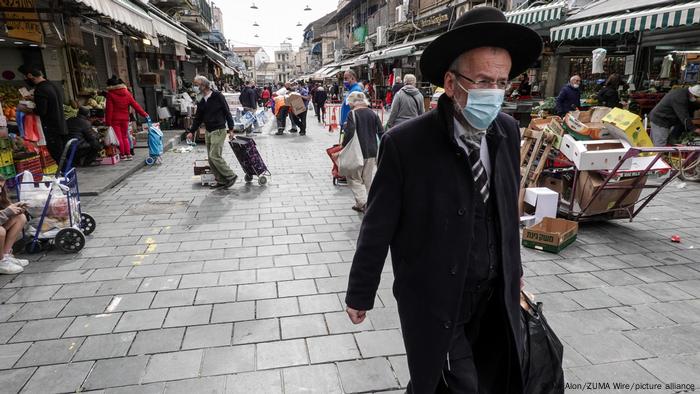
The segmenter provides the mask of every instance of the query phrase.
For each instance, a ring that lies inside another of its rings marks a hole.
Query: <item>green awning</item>
[[[587,20],[563,25],[550,29],[550,34],[552,41],[558,41],[582,39],[601,36],[605,36],[642,31],[700,24],[700,0],[692,2],[621,14],[598,19]]]
[[[560,20],[565,13],[566,5],[566,1],[560,0],[546,5],[530,7],[505,13],[508,22],[524,25],[531,25],[544,22]]]

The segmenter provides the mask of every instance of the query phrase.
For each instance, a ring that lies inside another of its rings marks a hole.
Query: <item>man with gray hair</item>
[[[227,132],[227,125],[231,139],[235,138],[233,134],[234,122],[227,102],[221,92],[212,90],[212,84],[205,76],[195,76],[193,83],[194,92],[201,94],[202,98],[197,104],[197,108],[188,139],[192,139],[193,133],[197,132],[200,126],[204,124],[206,129],[205,140],[210,168],[217,181],[216,187],[230,188],[236,181],[237,176],[222,157],[223,144],[226,140]]]
[[[412,74],[407,74],[404,78],[405,86],[398,91],[392,102],[391,110],[387,126],[390,128],[396,126],[404,121],[412,119],[419,116],[424,113],[423,95],[416,87],[416,77]]]

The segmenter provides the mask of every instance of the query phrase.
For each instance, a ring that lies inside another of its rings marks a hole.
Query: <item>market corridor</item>
[[[344,311],[344,293],[361,216],[350,209],[353,202],[348,188],[332,186],[326,148],[338,139],[311,119],[307,137],[255,135],[260,151],[273,174],[265,188],[240,182],[227,191],[201,187],[192,175],[192,162],[205,156],[203,145],[191,153],[166,153],[161,166],[144,169],[112,190],[83,201],[85,211],[97,217],[98,228],[78,255],[49,254],[30,264],[20,276],[0,276],[0,392],[22,392],[190,393],[328,393],[403,392],[409,377],[392,288],[391,263],[386,264],[375,308],[364,323],[353,327]],[[543,302],[548,321],[566,344],[564,366],[568,382],[700,383],[700,184],[672,184],[633,223],[615,222],[582,226],[577,242],[558,255],[523,249],[526,286]],[[240,169],[228,146],[224,156],[240,175]],[[675,233],[683,238],[679,245],[668,240]]]

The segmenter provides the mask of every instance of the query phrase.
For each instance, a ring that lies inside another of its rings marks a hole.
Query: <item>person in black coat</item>
[[[257,108],[257,94],[255,90],[251,81],[248,81],[240,94],[239,100],[241,104],[246,112],[254,112]]]
[[[77,116],[66,120],[69,135],[67,139],[78,139],[78,145],[74,160],[78,166],[99,166],[100,162],[97,159],[101,145],[95,137],[91,123],[88,119],[90,113],[90,109],[86,107],[80,107]]]
[[[570,78],[569,83],[562,88],[556,99],[555,111],[558,116],[562,117],[570,111],[575,111],[580,105],[581,92],[580,87],[581,79],[579,75],[575,75]]]
[[[603,106],[611,108],[621,108],[620,99],[618,91],[621,81],[619,74],[613,72],[608,78],[605,83],[603,88],[598,92],[597,97],[598,103]]]
[[[315,113],[319,123],[322,121],[322,117],[325,118],[325,112],[326,114],[325,105],[328,97],[326,92],[323,86],[319,86],[314,93],[313,98]]]
[[[373,306],[387,252],[390,248],[394,275],[393,291],[397,302],[410,376],[407,392],[424,394],[436,392],[514,394],[523,392],[521,368],[522,341],[519,299],[522,271],[520,256],[518,203],[520,134],[517,121],[499,111],[507,82],[528,68],[540,55],[543,42],[536,32],[524,26],[508,23],[502,12],[493,7],[477,7],[461,16],[450,30],[434,40],[424,51],[420,65],[424,80],[445,88],[436,110],[400,124],[384,135],[381,141],[377,172],[372,185],[350,272],[346,298],[347,312],[352,322],[359,325]],[[468,103],[473,100],[481,104],[475,112]]]

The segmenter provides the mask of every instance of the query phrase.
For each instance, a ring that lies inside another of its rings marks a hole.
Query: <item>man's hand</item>
[[[234,129],[229,129],[228,132],[230,140],[234,140],[235,138],[235,136]]]
[[[189,132],[188,134],[187,132],[186,139],[189,140],[193,140],[194,138],[193,133]]]
[[[350,319],[353,323],[354,324],[358,324],[362,323],[365,319],[366,315],[366,311],[361,311],[348,307],[347,306],[346,311]]]

